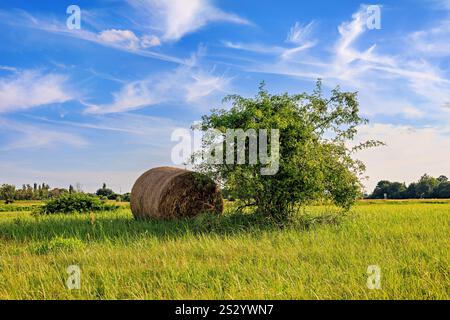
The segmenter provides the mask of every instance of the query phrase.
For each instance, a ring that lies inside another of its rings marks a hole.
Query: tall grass
[[[127,207],[115,212],[95,213],[95,219],[85,214],[42,216],[33,217],[29,212],[0,212],[0,299],[449,299],[449,252],[450,202],[436,203],[413,203],[392,204],[385,202],[360,203],[344,218],[338,218],[333,208],[317,206],[308,208],[306,213],[281,230],[276,224],[243,214],[233,214],[231,210],[223,217],[206,216],[178,221],[135,221]],[[65,287],[67,266],[76,264],[81,268],[81,290],[69,290]],[[367,276],[366,272],[369,265],[378,265],[382,269],[381,290],[371,290],[366,287]]]

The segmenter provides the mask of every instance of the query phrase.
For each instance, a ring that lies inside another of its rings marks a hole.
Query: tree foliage
[[[0,195],[1,199],[5,201],[6,205],[7,204],[14,202],[15,198],[16,192],[15,186],[7,184],[3,184],[0,188]]]
[[[81,191],[76,191],[74,187],[71,184],[68,189],[62,188],[51,188],[47,183],[38,184],[39,183],[23,184],[21,188],[17,188],[13,185],[7,184],[0,185],[0,199],[10,203],[16,200],[45,200],[54,199],[66,194],[71,194],[84,193]],[[112,200],[118,200],[129,201],[129,194],[120,195],[115,193],[114,191],[106,187],[106,184],[103,184],[102,188],[98,190],[96,194],[101,198]]]
[[[204,131],[215,129],[224,134],[228,128],[246,130],[279,129],[279,171],[273,175],[260,175],[263,165],[259,158],[257,165],[238,164],[236,160],[232,163],[214,164],[202,162],[196,166],[197,170],[208,174],[223,185],[230,197],[238,199],[243,206],[254,206],[257,212],[281,220],[285,219],[301,205],[320,199],[327,199],[344,208],[349,208],[360,195],[361,187],[358,177],[365,169],[363,163],[352,158],[355,151],[380,144],[376,141],[368,141],[353,148],[348,146],[357,133],[357,127],[368,122],[359,115],[359,105],[357,99],[357,93],[341,91],[339,87],[333,90],[328,98],[323,95],[322,86],[319,80],[313,93],[272,95],[266,91],[262,82],[256,98],[247,98],[237,95],[228,96],[223,100],[232,104],[231,109],[212,110],[210,115],[203,116],[199,128]],[[203,148],[214,148],[211,141],[205,140]]]
[[[58,198],[50,200],[43,206],[38,209],[38,213],[43,214],[68,213],[85,213],[99,211],[111,211],[116,209],[119,207],[112,205],[108,204],[102,201],[97,197],[89,195],[82,193],[76,193],[72,194],[66,193]]]
[[[106,184],[104,183],[103,182],[102,188],[97,190],[96,193],[96,195],[102,198],[106,198],[111,200],[115,200],[119,195],[118,195],[111,189],[107,188]]]
[[[397,182],[392,183],[392,182],[385,180],[379,181],[375,189],[372,194],[372,197],[376,199],[382,199],[389,196],[390,197],[396,199],[401,199],[406,193],[407,189],[405,184]]]
[[[379,182],[373,192],[370,198],[375,199],[383,199],[385,194],[388,199],[410,199],[433,198],[450,198],[450,183],[447,177],[443,175],[437,178],[435,178],[425,173],[419,180],[418,182],[413,182],[407,188],[404,183],[396,182],[392,182],[384,180]]]

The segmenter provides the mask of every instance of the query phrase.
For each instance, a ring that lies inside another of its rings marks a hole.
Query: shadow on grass
[[[195,235],[213,235],[222,236],[244,234],[258,235],[265,231],[272,231],[290,228],[300,231],[305,231],[320,225],[338,225],[344,216],[336,212],[317,214],[301,214],[281,225],[268,218],[251,214],[241,213],[227,213],[220,216],[207,214],[192,218],[173,220],[134,220],[129,214],[120,213],[103,213],[95,215],[95,220],[90,219],[89,214],[79,214],[30,217],[9,219],[0,223],[0,239],[8,241],[27,241],[32,240],[39,241],[50,240],[57,237],[64,238],[76,238],[86,242],[107,240],[127,243],[145,237],[153,237],[163,240]]]

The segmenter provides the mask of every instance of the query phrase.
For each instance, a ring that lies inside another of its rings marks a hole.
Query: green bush
[[[328,200],[342,208],[349,209],[361,195],[362,188],[359,179],[365,168],[363,163],[353,156],[356,151],[383,144],[378,141],[370,140],[351,148],[352,142],[356,137],[357,129],[368,121],[360,116],[357,92],[344,92],[337,88],[328,95],[323,94],[321,81],[318,81],[313,93],[271,95],[264,88],[264,83],[261,84],[258,95],[254,98],[231,95],[225,98],[225,102],[231,102],[232,106],[221,110],[213,109],[210,114],[202,117],[202,121],[192,127],[201,130],[206,134],[203,140],[203,154],[214,155],[214,159],[206,159],[199,157],[200,153],[195,153],[192,158],[196,171],[209,175],[226,190],[225,195],[230,199],[237,199],[240,203],[240,208],[254,208],[253,212],[262,214],[281,222],[285,222],[302,207],[316,201]],[[258,137],[258,133],[265,132],[272,129],[269,141],[267,136]],[[259,144],[259,158],[255,154],[258,148],[251,148],[252,142]],[[255,155],[254,163],[247,162],[251,154]],[[270,156],[266,151],[270,143]],[[223,152],[215,152],[219,146]]]
[[[99,211],[112,211],[118,209],[119,207],[115,205],[111,205],[106,203],[102,201],[97,197],[81,193],[77,193],[73,194],[65,194],[55,199],[49,201],[43,206],[38,209],[38,213],[44,214],[67,213],[83,213]]]
[[[126,193],[122,195],[122,199],[120,199],[124,202],[130,202],[131,193]]]

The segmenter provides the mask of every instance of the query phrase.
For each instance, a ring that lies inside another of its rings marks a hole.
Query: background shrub
[[[55,199],[48,201],[45,205],[38,209],[38,213],[44,214],[67,213],[76,213],[74,212],[83,213],[99,211],[111,211],[115,210],[119,208],[118,206],[109,204],[102,201],[97,197],[81,193],[77,193],[73,194],[65,194]]]

